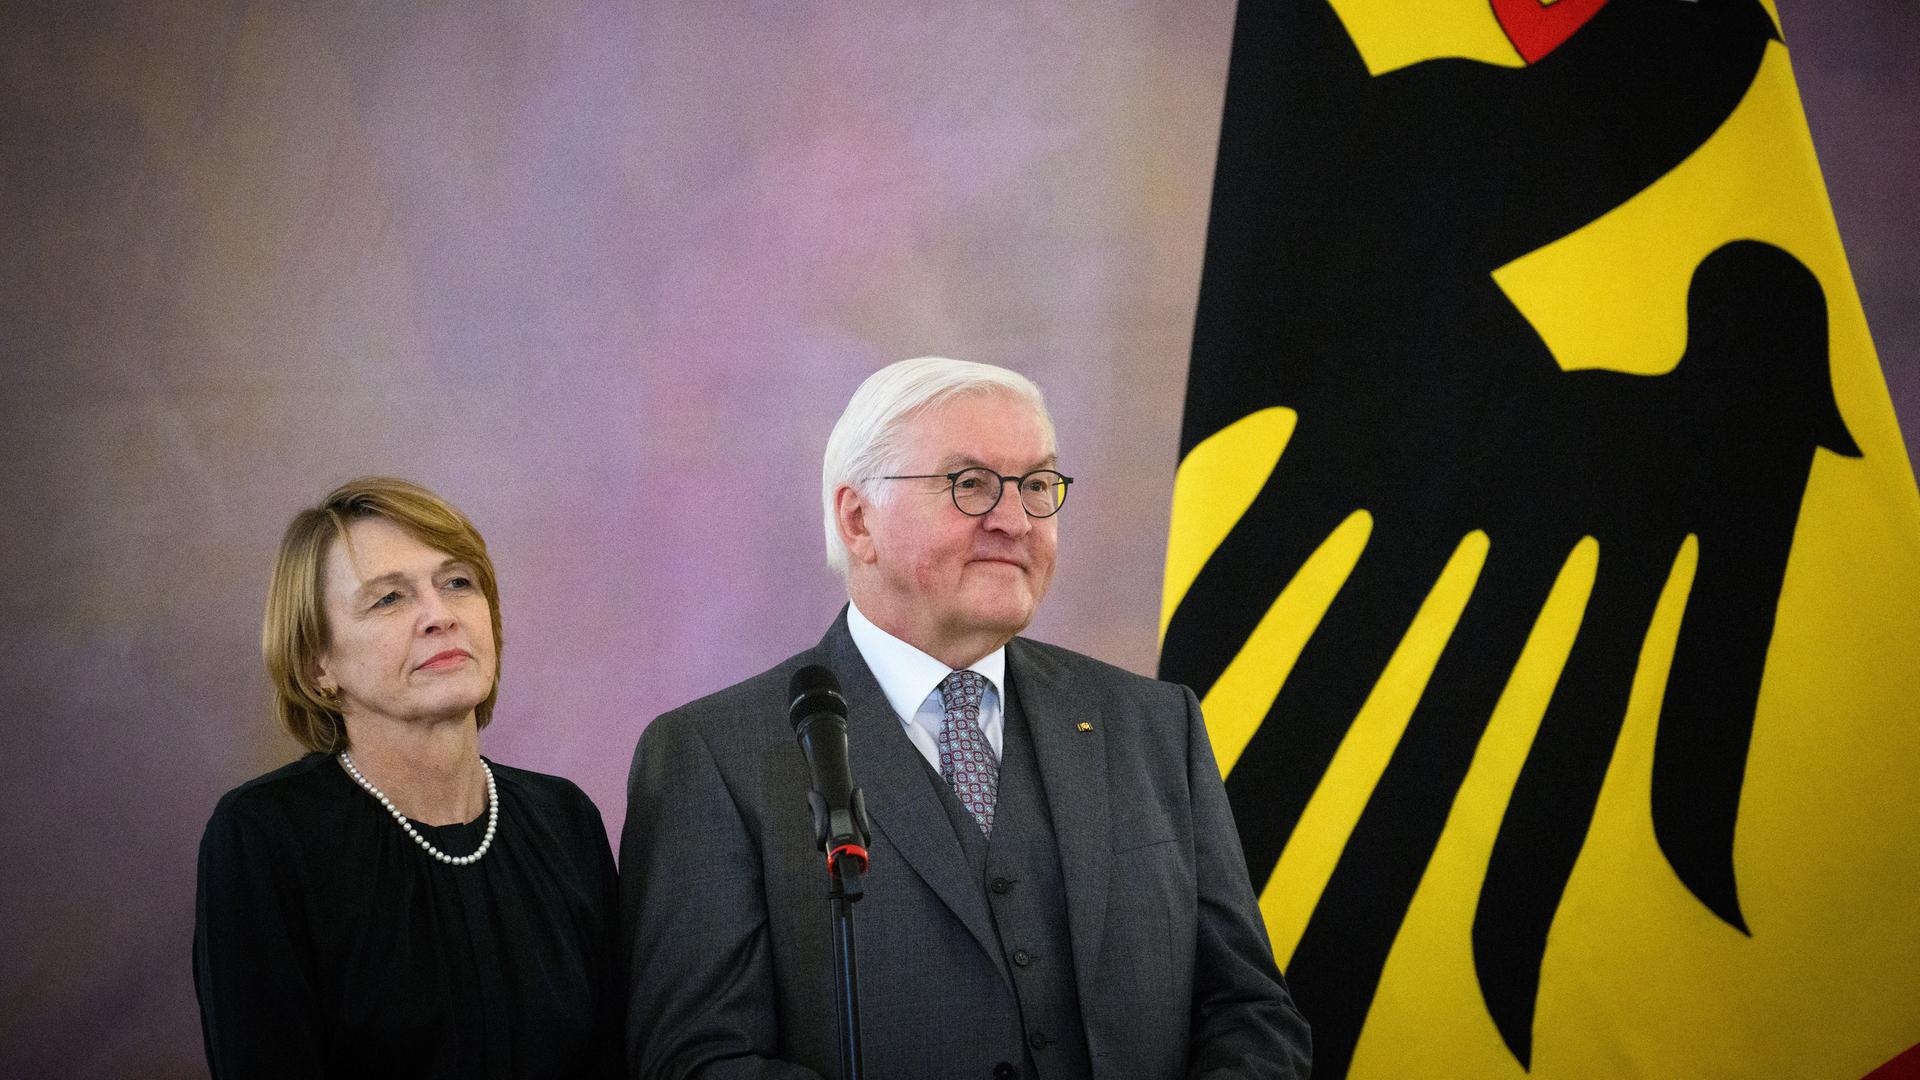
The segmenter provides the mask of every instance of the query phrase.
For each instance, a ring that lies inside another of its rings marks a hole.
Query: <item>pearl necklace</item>
[[[389,798],[361,774],[346,751],[339,753],[339,761],[352,779],[379,802],[414,841],[436,860],[449,865],[462,866],[478,862],[488,851],[496,835],[499,813],[499,802],[493,773],[483,758],[480,762],[485,776],[488,806],[488,822],[483,840],[475,851],[465,856],[451,856],[435,847],[418,832],[404,814],[392,804]]]

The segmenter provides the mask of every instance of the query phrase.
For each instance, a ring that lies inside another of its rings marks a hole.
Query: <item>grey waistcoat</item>
[[[947,785],[941,781],[942,799],[975,879],[987,900],[999,945],[1013,981],[1021,1032],[1008,1033],[1026,1046],[1022,1076],[1053,1080],[1088,1080],[1092,1074],[1075,981],[1063,878],[1054,831],[1026,720],[1009,688],[1005,705],[1002,756],[992,838],[986,838]]]

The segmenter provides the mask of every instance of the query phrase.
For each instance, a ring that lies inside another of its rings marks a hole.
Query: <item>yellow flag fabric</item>
[[[1757,0],[1242,1],[1236,26],[1166,564],[1161,673],[1200,692],[1276,954],[1315,1033],[1316,1077],[1863,1077],[1920,1041],[1920,500],[1816,163],[1775,10]]]

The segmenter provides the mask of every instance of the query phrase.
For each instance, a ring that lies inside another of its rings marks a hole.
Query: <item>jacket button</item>
[[[1010,1062],[1001,1061],[994,1066],[992,1074],[994,1080],[1018,1080],[1018,1070]]]
[[[1048,1037],[1042,1032],[1035,1031],[1031,1034],[1029,1040],[1029,1044],[1034,1051],[1044,1050],[1049,1043]]]
[[[996,894],[1004,894],[1010,891],[1013,882],[1003,877],[995,877],[990,884],[991,891]]]
[[[1013,956],[1013,961],[1016,966],[1025,967],[1031,963],[1032,958],[1024,949],[1016,950]]]

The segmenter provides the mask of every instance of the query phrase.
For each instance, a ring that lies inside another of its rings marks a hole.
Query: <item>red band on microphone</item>
[[[827,855],[827,866],[830,874],[836,874],[835,859],[842,854],[849,855],[858,859],[860,873],[866,873],[869,863],[869,854],[866,848],[857,844],[847,843],[832,848]]]

